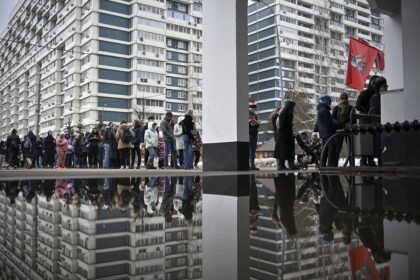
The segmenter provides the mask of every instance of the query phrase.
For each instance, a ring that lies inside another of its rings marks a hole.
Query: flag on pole
[[[350,37],[349,49],[349,53],[347,66],[346,81],[346,85],[352,88],[359,90],[363,90],[365,82],[372,68],[374,62],[376,62],[377,66],[380,70],[384,70],[384,53],[378,49],[374,47],[363,41],[361,41],[353,37]]]

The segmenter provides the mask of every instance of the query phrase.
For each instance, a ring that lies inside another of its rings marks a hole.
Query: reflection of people
[[[160,209],[161,214],[164,216],[166,224],[167,223],[171,223],[172,221],[172,216],[174,213],[174,201],[175,193],[177,178],[175,177],[165,177],[164,180],[164,190],[162,199],[162,203]]]
[[[257,225],[258,217],[260,210],[260,208],[258,198],[258,190],[257,188],[255,175],[250,175],[250,196],[249,207],[250,205],[249,214],[249,226],[251,234],[255,234],[257,231]]]
[[[323,184],[324,195],[321,199],[320,203],[319,216],[319,232],[323,241],[328,242],[333,241],[334,237],[333,228],[333,224],[337,211],[337,206],[343,209],[347,208],[347,204],[339,176],[332,176],[322,175],[321,178],[322,186]],[[337,229],[340,229],[338,225],[336,224]],[[334,205],[330,205],[331,201]]]
[[[201,185],[197,183],[193,184],[193,176],[184,176],[183,179],[184,186],[183,190],[183,194],[181,195],[182,205],[182,206],[179,212],[183,214],[185,220],[188,224],[192,224],[193,214],[196,210],[196,204],[200,201],[201,197]]]
[[[297,231],[295,223],[294,211],[295,189],[295,178],[294,174],[279,174],[274,178],[275,190],[275,198],[272,216],[272,220],[277,226],[282,228],[286,231],[287,235],[291,237],[296,235]]]

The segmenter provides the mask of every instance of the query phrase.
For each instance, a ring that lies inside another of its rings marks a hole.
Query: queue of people
[[[167,112],[159,127],[152,116],[148,118],[148,122],[144,125],[142,120],[135,120],[131,127],[125,119],[118,124],[110,122],[103,128],[94,128],[89,132],[84,133],[76,130],[64,132],[60,132],[54,137],[50,130],[45,138],[36,135],[31,131],[21,139],[17,133],[16,129],[13,129],[5,141],[0,141],[0,167],[18,168],[22,167],[31,168],[101,168],[140,169],[142,165],[147,169],[156,169],[155,158],[159,162],[158,167],[162,169],[171,167],[177,169],[197,169],[201,154],[202,142],[193,120],[193,110],[188,110],[184,117],[179,117],[176,125],[173,119],[173,113]]]

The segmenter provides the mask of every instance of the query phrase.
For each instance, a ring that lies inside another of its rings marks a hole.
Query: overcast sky
[[[0,0],[0,33],[2,33],[7,26],[9,20],[9,16],[11,12],[15,6],[17,4],[18,0]]]

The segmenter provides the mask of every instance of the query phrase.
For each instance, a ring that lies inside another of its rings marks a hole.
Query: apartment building
[[[15,127],[22,136],[30,130],[45,135],[49,129],[56,133],[69,124],[83,126],[86,131],[102,122],[126,120],[131,121],[137,118],[146,118],[152,115],[158,120],[163,118],[165,112],[171,110],[175,116],[184,114],[187,109],[194,109],[197,125],[201,130],[201,66],[202,6],[200,0],[114,0],[20,0],[10,16],[9,25],[1,36],[0,45],[0,120],[0,137],[4,138]]]
[[[264,142],[271,138],[273,134],[271,126],[268,122],[269,116],[274,108],[281,106],[284,99],[297,94],[308,103],[314,105],[309,107],[306,113],[309,118],[315,119],[315,104],[317,104],[319,94],[328,93],[332,96],[333,103],[338,101],[340,93],[347,92],[351,99],[355,99],[357,92],[345,86],[345,74],[347,62],[347,53],[349,37],[353,36],[366,41],[383,50],[383,20],[380,14],[371,10],[367,0],[264,0],[262,4],[251,0],[248,9],[248,43],[249,65],[249,97],[257,103],[257,109],[260,119],[265,122],[261,128],[259,143]],[[281,57],[281,67],[279,67],[279,57]],[[378,72],[375,68],[371,72]]]

